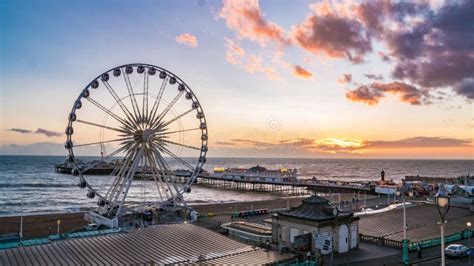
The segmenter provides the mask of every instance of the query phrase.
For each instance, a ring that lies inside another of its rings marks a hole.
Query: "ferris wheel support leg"
[[[128,175],[125,182],[126,186],[125,190],[120,201],[119,207],[116,213],[115,212],[115,217],[121,216],[120,215],[123,208],[123,204],[126,198],[132,182],[136,172],[138,166],[142,159],[145,147],[143,144],[140,149],[136,155],[133,162],[131,170],[129,170]],[[116,197],[118,197],[118,193]],[[122,191],[124,190],[119,190]]]

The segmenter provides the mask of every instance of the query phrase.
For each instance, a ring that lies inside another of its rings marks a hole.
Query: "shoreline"
[[[57,228],[57,221],[61,219],[60,226],[60,233],[70,232],[82,229],[87,223],[84,219],[84,214],[88,211],[80,211],[82,212],[38,214],[23,215],[23,235],[24,239],[43,237],[47,236],[51,234],[56,234]],[[245,201],[222,203],[194,204],[188,204],[200,213],[204,214],[228,213],[236,211],[240,211],[254,209],[261,209],[265,208],[272,209],[286,208],[287,206],[294,207],[300,205],[301,201],[304,197],[283,197],[267,200],[261,200]],[[19,233],[21,216],[17,215],[13,216],[4,216],[0,217],[0,235],[7,234],[12,234]],[[353,194],[343,194],[341,200],[347,200],[351,198]],[[330,196],[322,196],[324,197],[330,200]]]

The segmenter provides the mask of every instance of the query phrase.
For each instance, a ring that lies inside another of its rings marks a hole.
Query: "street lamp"
[[[468,246],[470,250],[471,248],[470,238],[472,233],[471,230],[471,224],[472,226],[471,222],[466,222],[466,226],[468,229],[469,234],[468,235]],[[469,265],[471,265],[471,257],[469,254]]]
[[[445,219],[450,207],[450,198],[449,196],[444,189],[444,186],[440,186],[438,193],[435,195],[437,206],[438,212],[440,216],[441,220],[440,224],[441,234],[441,266],[445,266],[445,253],[444,232],[444,226],[447,221]]]
[[[414,196],[412,191],[406,191],[410,189],[409,188],[405,183],[400,189],[399,191],[396,191],[396,195],[399,196],[401,195],[403,199],[403,244],[402,261],[404,265],[409,265],[408,246],[407,232],[406,211],[406,194],[407,192],[409,197],[410,197]]]

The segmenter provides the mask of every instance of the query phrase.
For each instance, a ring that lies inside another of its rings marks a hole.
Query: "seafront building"
[[[272,244],[277,247],[277,250],[286,252],[291,251],[297,251],[306,245],[303,243],[298,243],[299,246],[295,246],[297,243],[296,239],[302,235],[308,235],[304,241],[309,242],[305,244],[310,248],[312,253],[316,254],[319,247],[315,244],[310,244],[320,241],[328,241],[327,246],[332,246],[333,251],[340,253],[344,253],[352,249],[357,248],[359,243],[358,236],[358,222],[359,218],[354,216],[353,213],[347,213],[341,212],[326,199],[315,195],[303,200],[300,206],[274,214],[272,218]]]

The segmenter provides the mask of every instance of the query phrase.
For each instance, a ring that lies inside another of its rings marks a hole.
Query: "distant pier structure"
[[[258,165],[247,169],[243,168],[215,168],[212,173],[203,173],[198,176],[197,180],[197,184],[205,186],[223,189],[242,190],[257,192],[267,192],[276,194],[293,195],[302,195],[314,192],[337,193],[354,193],[363,192],[370,193],[371,189],[368,185],[358,183],[346,182],[323,181],[314,179],[302,180],[297,180],[297,169],[291,169],[283,168],[276,170],[269,170]]]

